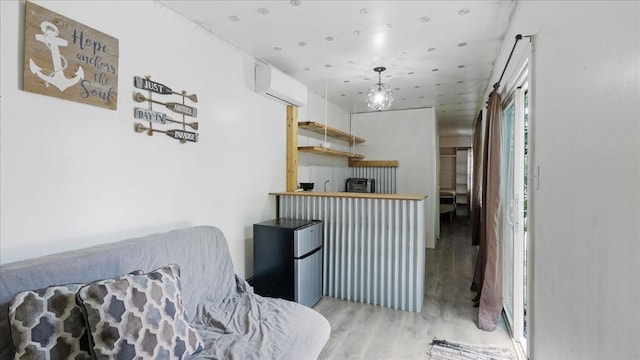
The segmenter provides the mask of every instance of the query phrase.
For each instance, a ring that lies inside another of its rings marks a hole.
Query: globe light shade
[[[381,83],[381,73],[387,69],[384,67],[377,67],[372,70],[378,73],[379,77],[378,83],[371,86],[367,93],[367,103],[370,108],[377,111],[387,110],[391,105],[393,101],[392,91],[389,86]]]
[[[391,105],[393,101],[392,90],[385,84],[379,83],[371,86],[367,93],[367,103],[369,107],[374,110],[379,111],[387,110]]]

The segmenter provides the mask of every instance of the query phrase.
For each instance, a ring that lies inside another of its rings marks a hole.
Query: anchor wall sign
[[[23,84],[23,90],[40,94],[117,110],[119,40],[115,38],[28,1],[26,1]]]

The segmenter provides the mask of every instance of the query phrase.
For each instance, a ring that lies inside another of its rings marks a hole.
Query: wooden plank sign
[[[166,124],[167,120],[166,114],[150,110],[140,108],[136,107],[134,110],[134,118],[144,120],[161,124]]]
[[[192,142],[197,142],[198,140],[198,135],[197,133],[180,130],[169,130],[165,132],[167,133],[166,134],[174,139],[185,140]]]
[[[196,103],[198,102],[196,94],[188,95],[181,93],[176,92],[167,86],[135,75],[134,80],[134,86],[137,88],[165,95],[173,94],[183,96],[188,98],[192,101]]]
[[[175,129],[164,131],[166,130],[153,129],[145,126],[139,123],[134,123],[134,131],[139,133],[146,132],[151,136],[154,132],[163,133],[175,139],[180,140],[184,143],[186,141],[194,142],[198,142],[198,137],[199,137],[197,133],[191,132]]]
[[[157,104],[162,105],[175,112],[178,113],[193,117],[197,117],[197,108],[182,104],[174,102],[169,102],[165,103],[154,100],[150,98],[146,98],[145,96],[140,93],[134,93],[134,101],[138,102],[142,102],[146,101]]]
[[[23,89],[26,91],[116,110],[117,104],[119,41],[115,38],[28,1],[26,3],[23,78]]]
[[[173,119],[166,115],[166,114],[150,110],[135,107],[134,110],[134,118],[148,121],[160,124],[166,124],[167,122],[181,124],[188,126],[194,129],[194,130],[198,130],[198,122],[184,122]]]

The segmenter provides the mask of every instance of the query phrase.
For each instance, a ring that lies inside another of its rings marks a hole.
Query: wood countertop
[[[363,193],[345,192],[324,192],[302,191],[297,192],[277,192],[269,193],[270,195],[283,196],[305,196],[328,197],[353,198],[377,199],[396,200],[404,200],[419,201],[427,198],[427,195],[390,194]]]

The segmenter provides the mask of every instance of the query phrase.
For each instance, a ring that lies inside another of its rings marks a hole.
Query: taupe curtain
[[[495,84],[494,89],[489,97],[489,103],[485,126],[483,149],[482,176],[483,180],[480,191],[481,199],[479,249],[473,285],[479,293],[478,327],[484,330],[493,331],[497,325],[503,305],[502,283],[501,232],[502,226],[501,177],[501,163],[502,141],[501,124],[502,120],[501,97],[498,92],[499,84]]]
[[[472,148],[472,164],[471,197],[470,205],[471,217],[471,223],[472,245],[476,246],[480,244],[480,215],[481,197],[482,173],[483,175],[482,166],[483,152],[482,143],[483,134],[482,121],[482,114],[481,112],[476,120],[473,137]]]

